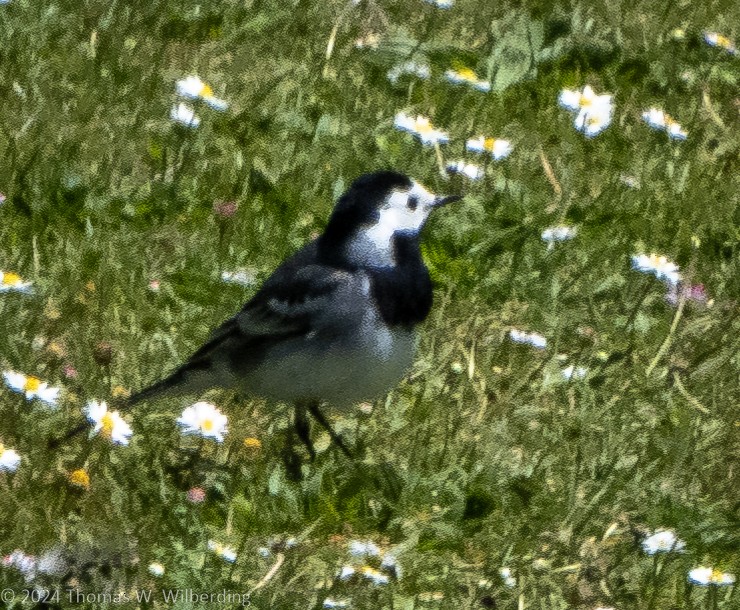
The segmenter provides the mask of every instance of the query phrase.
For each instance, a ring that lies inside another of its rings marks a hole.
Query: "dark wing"
[[[323,305],[329,301],[338,288],[351,281],[351,274],[336,268],[317,263],[315,255],[315,244],[310,244],[285,262],[275,271],[251,300],[246,303],[240,311],[213,331],[208,342],[193,354],[187,362],[192,363],[202,359],[227,342],[232,343],[237,342],[247,349],[250,343],[261,344],[265,340],[276,340],[309,333],[312,329],[312,323],[323,310]]]
[[[325,305],[333,298],[337,298],[337,292],[355,288],[351,274],[317,262],[315,242],[305,247],[286,261],[272,274],[253,298],[244,305],[241,311],[214,330],[208,342],[199,349],[181,366],[166,378],[146,388],[128,399],[126,406],[130,407],[142,401],[169,393],[198,391],[206,387],[201,378],[225,361],[253,363],[259,361],[269,347],[283,340],[308,334],[326,318]]]

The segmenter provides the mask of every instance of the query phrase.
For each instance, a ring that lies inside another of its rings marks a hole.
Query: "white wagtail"
[[[234,388],[251,395],[295,404],[295,429],[313,459],[315,453],[310,440],[306,410],[312,414],[346,455],[352,455],[318,409],[322,402],[340,408],[381,395],[397,385],[411,365],[415,349],[415,326],[426,318],[432,306],[432,284],[419,250],[420,232],[432,210],[461,198],[457,196],[436,196],[408,177],[392,171],[382,171],[358,177],[337,202],[324,232],[280,265],[242,310],[213,331],[209,340],[172,374],[127,399],[125,407],[153,398],[200,393],[209,388]]]

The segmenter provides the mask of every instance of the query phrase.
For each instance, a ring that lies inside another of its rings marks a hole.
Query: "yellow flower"
[[[262,449],[262,444],[260,440],[256,438],[252,437],[246,437],[243,442],[245,447],[251,449]]]
[[[68,479],[71,485],[82,488],[89,491],[90,485],[90,479],[88,473],[83,469],[78,469],[68,474]]]
[[[120,385],[115,385],[111,391],[111,395],[115,398],[127,398],[130,394],[129,390]]]

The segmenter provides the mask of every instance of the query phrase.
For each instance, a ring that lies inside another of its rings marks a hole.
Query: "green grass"
[[[92,557],[89,580],[77,573],[72,585],[91,593],[188,588],[201,592],[248,592],[256,608],[319,608],[326,597],[352,598],[354,608],[715,608],[737,608],[738,588],[688,585],[687,571],[702,564],[739,574],[737,489],[740,262],[737,96],[739,58],[703,42],[704,30],[737,37],[738,9],[726,2],[459,2],[448,11],[423,2],[160,2],[13,2],[0,6],[0,181],[0,269],[33,281],[33,294],[0,293],[0,367],[34,375],[64,389],[57,412],[0,387],[0,442],[22,455],[16,473],[0,473],[0,555],[19,549],[33,555],[61,545],[81,563]],[[46,442],[78,421],[85,402],[140,388],[170,371],[202,343],[214,326],[234,313],[281,261],[322,229],[335,199],[356,176],[382,167],[404,171],[439,192],[465,191],[465,201],[438,214],[425,230],[424,255],[436,283],[434,312],[422,328],[417,361],[406,382],[374,404],[373,413],[332,414],[337,428],[362,456],[356,468],[316,432],[320,455],[297,484],[287,481],[280,454],[291,417],[287,407],[216,391],[206,396],[230,416],[224,444],[182,437],[174,421],[188,401],[158,400],[127,415],[135,433],[128,448],[83,435],[53,451]],[[392,125],[400,110],[428,116],[451,136],[441,155],[482,163],[485,157],[463,151],[467,138],[484,135],[511,139],[515,148],[509,159],[486,163],[486,177],[477,182],[441,178],[435,151]],[[386,586],[337,579],[351,540],[370,538],[394,549],[403,571]],[[571,114],[556,103],[561,88],[587,85],[615,95],[615,117],[608,130],[589,140],[573,128]],[[687,301],[680,310],[665,301],[665,283],[630,268],[630,256],[644,252],[662,253],[677,263],[688,282],[704,285],[712,305]],[[231,105],[225,113],[195,103],[202,125],[192,130],[169,121],[176,80],[196,73]],[[639,546],[645,533],[671,527],[686,544],[686,552],[646,556]],[[689,132],[686,142],[673,142],[641,121],[649,106],[662,107]],[[466,65],[494,84],[490,94],[449,84],[442,75],[453,65]],[[393,86],[386,71],[409,58],[430,63],[432,78],[403,77]],[[555,223],[577,226],[577,237],[548,250],[539,233]],[[549,339],[546,351],[514,343],[506,336],[512,327],[539,332]],[[221,271],[242,268],[256,275],[249,287],[222,283]],[[239,551],[233,566],[206,550],[211,538]],[[0,584],[20,591],[25,581],[16,569],[0,566]],[[85,467],[92,482],[87,492],[69,485],[68,473]],[[568,363],[589,368],[585,380],[564,381],[559,370]],[[239,203],[234,218],[218,218],[212,206],[221,200]],[[372,32],[381,35],[378,49],[356,49],[353,41]],[[257,549],[292,536],[299,544],[261,556]],[[204,503],[187,502],[186,491],[203,487]],[[507,587],[498,572],[510,566],[517,586]],[[156,560],[167,569],[158,580],[146,570]],[[244,448],[244,437],[259,438],[262,449]],[[101,342],[112,346],[110,363],[101,358]],[[157,592],[148,607],[167,606]]]

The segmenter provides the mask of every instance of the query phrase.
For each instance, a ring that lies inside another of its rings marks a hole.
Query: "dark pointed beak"
[[[435,199],[434,203],[434,207],[442,206],[462,199],[463,197],[460,195],[451,195],[449,196],[440,196]]]

